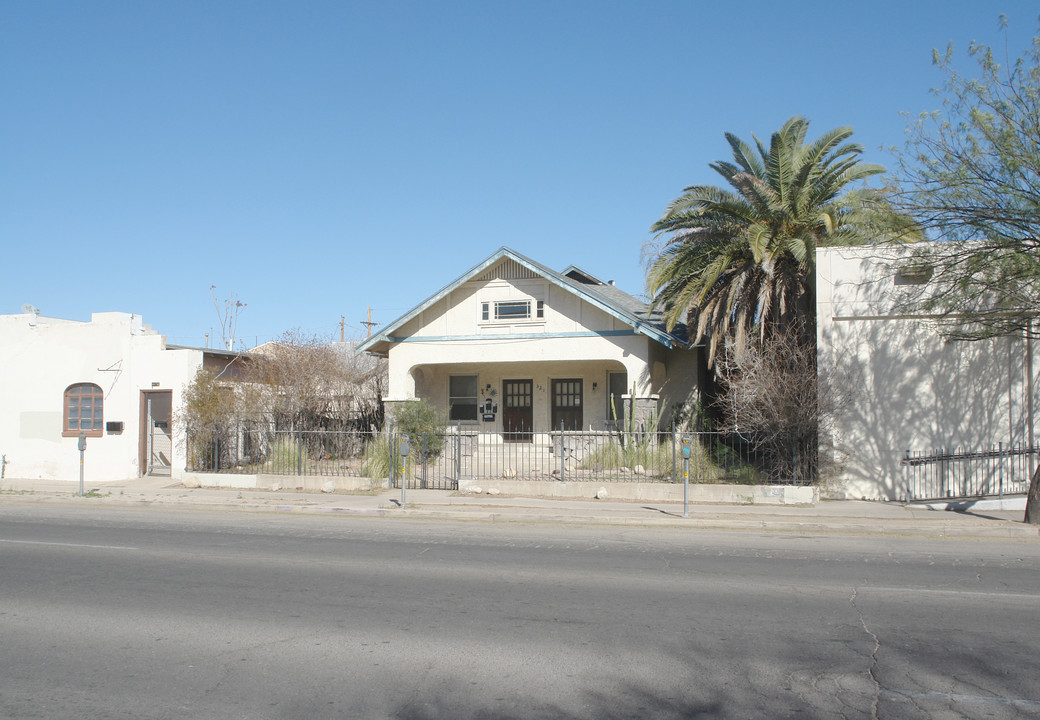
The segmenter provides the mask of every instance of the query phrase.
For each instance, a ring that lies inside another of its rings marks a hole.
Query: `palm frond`
[[[686,318],[695,342],[707,341],[709,364],[719,349],[730,341],[739,353],[750,342],[759,342],[786,326],[797,325],[806,339],[815,337],[815,314],[811,310],[817,245],[863,241],[872,233],[888,235],[908,228],[892,218],[884,218],[886,206],[875,193],[860,194],[851,186],[884,170],[879,166],[861,162],[862,146],[850,141],[851,128],[837,127],[806,143],[809,121],[794,115],[770,136],[768,147],[752,134],[753,144],[726,133],[734,158],[709,165],[727,182],[728,188],[704,185],[686,187],[651,229],[665,239],[648,271],[647,285],[654,306],[661,309],[670,325]]]

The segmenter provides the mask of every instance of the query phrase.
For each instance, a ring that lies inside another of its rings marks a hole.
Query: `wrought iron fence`
[[[683,478],[682,432],[565,431],[502,433],[479,432],[461,425],[423,431],[409,438],[409,455],[400,456],[402,431],[389,423],[384,431],[328,428],[282,427],[263,421],[246,421],[189,433],[189,470],[228,473],[389,478],[396,487],[403,476],[410,487],[457,489],[459,482],[498,479],[609,482],[681,482]],[[701,432],[688,433],[691,439],[690,476],[691,482],[777,482],[765,467],[768,463],[747,439],[736,434]],[[811,473],[794,471],[778,481],[795,484],[812,481]],[[795,448],[793,467],[798,467],[798,452]]]
[[[959,450],[906,451],[903,461],[905,473],[905,501],[967,498],[993,496],[1001,497],[1006,494],[1019,494],[1027,492],[1032,473],[1037,463],[1036,456],[1040,448],[1016,445],[1005,446],[1001,443],[986,450],[965,451]]]
[[[193,471],[252,474],[328,476],[362,476],[366,446],[379,434],[373,431],[294,427],[280,428],[273,424],[254,421],[245,421],[240,423],[228,424],[189,433],[188,469]]]
[[[538,433],[476,433],[457,427],[451,437],[456,439],[460,477],[473,479],[488,478],[612,482],[681,482],[683,471],[680,434],[671,432],[622,433],[603,431],[554,431]],[[762,479],[749,447],[738,438],[716,433],[693,433],[691,437],[690,479],[698,482],[745,481]]]

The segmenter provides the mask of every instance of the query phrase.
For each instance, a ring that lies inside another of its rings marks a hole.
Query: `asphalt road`
[[[601,527],[563,527],[145,509],[103,509],[0,505],[0,718],[504,718],[801,718],[1040,717],[1040,621],[1040,543],[817,537]]]

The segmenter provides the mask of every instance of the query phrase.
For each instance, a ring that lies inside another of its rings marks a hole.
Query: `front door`
[[[505,441],[528,442],[532,441],[533,419],[533,380],[503,380],[503,428]]]
[[[172,391],[142,391],[143,419],[141,431],[142,458],[144,462],[142,466],[142,474],[155,475],[169,475],[172,455]]]
[[[552,384],[552,410],[551,421],[553,430],[562,430],[574,431],[581,430],[583,423],[582,403],[583,391],[583,379],[553,379]]]

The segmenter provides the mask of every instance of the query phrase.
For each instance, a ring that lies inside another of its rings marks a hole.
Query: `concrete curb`
[[[803,518],[743,514],[738,511],[728,515],[713,511],[710,505],[693,506],[689,518],[680,517],[681,505],[672,512],[656,509],[656,514],[648,514],[647,508],[637,505],[622,509],[597,508],[567,509],[555,507],[537,508],[509,505],[492,506],[467,503],[436,505],[417,503],[403,507],[358,507],[338,503],[335,496],[318,496],[313,501],[302,498],[297,503],[285,502],[283,498],[259,501],[255,498],[232,499],[202,495],[195,497],[162,493],[148,493],[79,498],[73,493],[27,491],[0,495],[0,503],[78,505],[95,502],[98,506],[134,508],[165,507],[201,511],[334,515],[376,519],[425,520],[503,524],[539,524],[673,528],[720,531],[824,535],[851,535],[865,537],[894,537],[952,539],[995,539],[1027,541],[1040,539],[1040,528],[1004,519],[988,519],[984,525],[979,518],[965,518],[962,522],[926,507],[915,508],[929,512],[912,514],[905,518],[884,518],[841,516],[822,518],[807,507]],[[365,502],[383,502],[384,498],[366,497]]]

